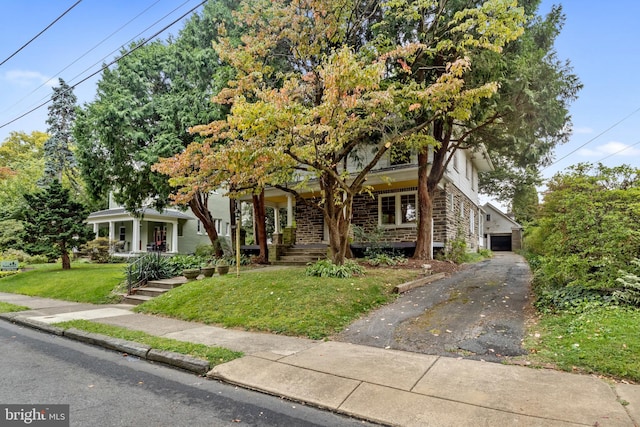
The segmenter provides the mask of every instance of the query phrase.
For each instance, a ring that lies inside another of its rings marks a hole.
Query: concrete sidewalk
[[[0,317],[19,323],[44,326],[71,319],[84,319],[146,332],[158,336],[222,347],[244,352],[245,357],[214,367],[206,376],[386,425],[411,426],[495,426],[501,425],[548,426],[638,426],[640,422],[640,385],[615,384],[590,376],[405,352],[336,342],[324,342],[267,334],[238,331],[171,319],[133,313],[129,305],[96,306],[13,294],[0,293],[0,301],[30,307],[29,311],[7,314]]]

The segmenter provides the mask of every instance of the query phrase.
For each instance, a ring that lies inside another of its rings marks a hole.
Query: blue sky
[[[556,44],[559,59],[569,59],[585,87],[571,107],[574,131],[570,141],[556,149],[556,160],[568,156],[544,170],[543,174],[546,178],[574,163],[602,161],[610,166],[624,163],[640,167],[640,112],[633,113],[640,108],[640,79],[636,76],[640,65],[640,27],[636,22],[640,12],[640,3],[635,0],[616,0],[615,6],[591,0],[542,0],[539,12],[544,14],[555,4],[562,4],[566,17],[566,24]],[[51,97],[51,87],[57,85],[59,76],[72,85],[98,69],[99,64],[111,61],[119,47],[131,40],[148,37],[198,4],[200,0],[84,0],[40,37],[0,67],[0,127],[0,142],[12,131],[46,131],[46,107],[13,123],[2,126]],[[0,28],[0,62],[6,58],[74,4],[77,0],[2,0],[3,10]],[[91,101],[95,94],[97,76],[74,89],[80,103]],[[176,35],[182,23],[172,26],[169,32]],[[619,154],[613,153],[633,145]],[[621,124],[614,125],[629,115]]]

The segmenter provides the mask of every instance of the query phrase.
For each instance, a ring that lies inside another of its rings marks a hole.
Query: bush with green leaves
[[[624,298],[633,296],[633,282],[620,276],[620,271],[626,271],[640,252],[640,230],[637,225],[640,221],[640,169],[623,166],[610,168],[600,165],[580,164],[563,173],[556,175],[549,183],[536,228],[528,231],[525,237],[525,249],[536,256],[527,255],[534,271],[534,289],[538,297],[538,306],[556,310],[565,307],[573,309],[588,300],[602,298],[607,302],[622,302]],[[618,297],[611,299],[616,289]]]
[[[350,277],[364,274],[365,270],[363,267],[353,260],[345,260],[344,264],[340,265],[336,265],[331,260],[325,259],[324,260],[320,260],[314,263],[309,264],[305,271],[306,276],[328,277],[337,278],[348,278]]]
[[[127,280],[130,286],[139,286],[150,280],[156,280],[168,278],[175,276],[172,265],[169,262],[169,258],[159,253],[151,252],[138,257],[132,258],[126,268],[126,272]]]
[[[108,263],[111,257],[110,250],[113,243],[108,238],[100,237],[88,242],[83,247],[83,249],[87,254],[91,260],[97,263]]]
[[[367,255],[365,258],[366,262],[372,266],[394,266],[400,264],[407,264],[407,258],[403,256],[399,255],[392,255],[385,253],[376,253],[378,254]]]
[[[167,263],[171,269],[173,276],[177,276],[181,275],[183,270],[190,269],[194,269],[199,268],[207,263],[207,259],[194,255],[175,255],[172,257],[167,259]]]
[[[637,258],[631,261],[630,266],[633,271],[629,272],[624,270],[620,270],[620,276],[615,280],[621,287],[613,292],[613,297],[616,302],[620,304],[635,306],[640,308],[640,259]]]

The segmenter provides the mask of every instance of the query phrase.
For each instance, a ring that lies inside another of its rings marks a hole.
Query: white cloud
[[[12,70],[5,73],[4,72],[3,79],[11,83],[18,85],[22,87],[45,84],[46,86],[51,87],[55,86],[57,83],[56,79],[44,75],[36,71],[16,70]]]
[[[582,148],[577,153],[582,156],[589,157],[599,157],[612,155],[616,155],[629,157],[636,156],[640,156],[640,148],[631,146],[627,144],[615,141],[611,141],[607,143],[591,149]]]

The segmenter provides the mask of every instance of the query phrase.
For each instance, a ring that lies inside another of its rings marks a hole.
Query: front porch
[[[96,237],[106,237],[111,242],[115,242],[112,250],[114,256],[126,256],[148,252],[161,252],[171,254],[179,254],[179,239],[180,231],[185,222],[192,218],[182,213],[174,210],[167,210],[161,213],[151,209],[145,209],[140,217],[131,214],[122,208],[117,208],[95,212],[90,215],[87,222],[93,226]]]

